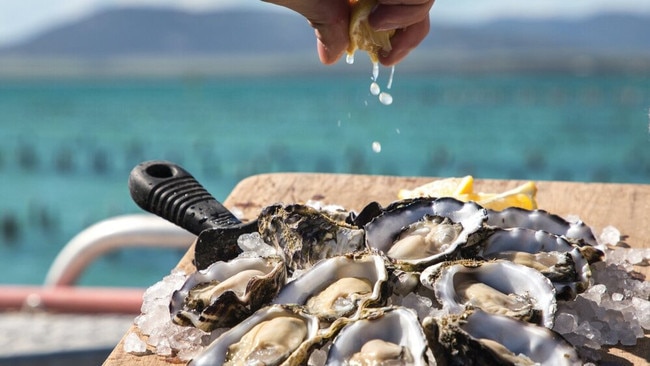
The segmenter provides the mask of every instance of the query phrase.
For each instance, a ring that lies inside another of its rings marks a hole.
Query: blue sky
[[[257,0],[27,0],[23,1],[11,0],[0,0],[0,45],[11,43],[31,36],[58,24],[83,17],[105,8],[116,6],[172,6],[191,11],[204,11],[227,7],[248,8],[272,11],[284,11],[280,7]],[[534,1],[512,0],[437,0],[432,10],[432,21],[457,23],[485,21],[500,17],[579,17],[610,10],[650,13],[650,0],[550,0]]]

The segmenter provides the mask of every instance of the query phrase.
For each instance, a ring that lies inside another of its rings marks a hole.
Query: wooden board
[[[383,176],[290,173],[286,174],[266,174],[249,177],[238,184],[224,203],[227,208],[240,210],[246,219],[254,219],[263,207],[276,203],[303,203],[310,199],[329,204],[337,204],[357,211],[373,200],[385,205],[397,199],[397,192],[402,188],[413,188],[435,179],[420,177],[416,178]],[[536,183],[538,188],[537,201],[540,208],[562,216],[577,215],[594,230],[597,236],[605,226],[614,225],[625,237],[625,242],[635,248],[650,248],[650,185],[583,183],[541,181]],[[650,335],[646,331],[646,336],[633,347],[612,347],[603,350],[603,361],[621,365],[645,365],[650,357]],[[170,363],[163,358],[155,355],[136,356],[124,353],[121,341],[103,364],[108,365],[165,365]],[[502,180],[475,180],[475,191],[500,192],[519,186],[524,181]],[[193,269],[191,249],[180,261],[179,266],[185,269]],[[650,267],[637,267],[637,270],[647,276],[650,272]]]

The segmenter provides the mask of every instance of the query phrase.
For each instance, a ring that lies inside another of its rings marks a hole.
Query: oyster
[[[318,335],[318,319],[302,312],[299,307],[273,305],[259,310],[236,326],[224,333],[210,344],[200,355],[191,361],[189,365],[199,366],[206,365],[229,365],[233,366],[256,365],[304,365],[307,361],[312,348],[316,346],[321,339]]]
[[[581,221],[573,222],[568,222],[559,216],[540,209],[530,210],[515,207],[511,207],[500,211],[488,210],[488,215],[487,224],[493,226],[504,228],[512,228],[517,227],[535,230],[541,230],[565,237],[576,242],[580,245],[585,245],[594,246],[598,245],[597,241],[590,227],[585,224]]]
[[[173,293],[170,305],[170,310],[173,322],[180,325],[191,325],[208,332],[216,328],[233,326],[273,299],[286,280],[286,269],[280,257],[269,257],[267,258],[237,258],[227,262],[216,262],[204,270],[198,271],[190,275],[182,287]]]
[[[514,319],[506,316],[490,314],[478,309],[473,309],[460,314],[439,318],[427,317],[423,322],[423,327],[430,344],[436,344],[436,355],[446,360],[449,365],[546,365],[552,366],[573,365],[583,365],[576,350],[565,340],[561,336],[550,329]]]
[[[387,280],[388,276],[384,261],[379,255],[371,254],[351,254],[322,260],[284,287],[273,302],[277,304],[294,304],[305,305],[306,311],[328,322],[344,316],[351,316],[367,305],[374,305],[381,304],[387,296]]]
[[[464,202],[451,198],[419,198],[415,199],[400,201],[386,208],[384,212],[377,216],[365,225],[366,235],[366,246],[382,251],[399,267],[406,270],[420,270],[428,265],[457,257],[462,247],[473,245],[480,240],[478,233],[482,228],[487,216],[486,210],[472,202]]]
[[[490,261],[460,260],[455,262],[445,262],[426,268],[421,275],[421,281],[424,286],[433,289],[437,300],[443,308],[454,314],[462,313],[468,306],[478,308],[490,313],[510,316],[519,319],[544,325],[550,329],[553,325],[554,316],[556,309],[555,289],[549,280],[536,270],[525,266],[502,260]]]
[[[478,250],[476,255],[486,259],[504,259],[533,268],[539,271],[551,280],[556,289],[556,298],[565,300],[574,298],[576,294],[582,292],[588,287],[591,274],[589,264],[583,253],[585,247],[577,247],[561,236],[538,230],[519,228],[511,229],[497,229],[479,246],[473,248]],[[591,248],[595,251],[601,252],[595,248]]]
[[[329,351],[326,365],[415,365],[436,365],[435,360],[428,348],[425,336],[415,313],[409,309],[397,307],[393,308],[375,309],[364,318],[347,324],[334,339]]]
[[[319,260],[364,249],[364,230],[336,219],[334,215],[330,215],[326,212],[318,210],[309,206],[295,204],[286,206],[274,205],[266,207],[261,213],[258,219],[259,231],[265,242],[276,247],[283,253],[286,264],[290,273],[299,269],[307,269]]]

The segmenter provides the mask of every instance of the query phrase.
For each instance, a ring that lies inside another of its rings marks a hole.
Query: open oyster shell
[[[539,230],[534,230],[522,228],[512,228],[510,229],[496,229],[482,244],[471,248],[476,251],[475,256],[490,259],[504,259],[536,269],[550,279],[556,289],[556,298],[565,300],[574,298],[576,294],[584,291],[589,285],[589,280],[591,276],[591,272],[588,261],[583,254],[583,250],[561,236]],[[600,252],[595,247],[591,249]]]
[[[521,321],[505,316],[490,314],[478,309],[473,309],[460,314],[439,318],[427,317],[423,322],[423,327],[430,344],[436,345],[436,356],[446,360],[448,365],[523,365],[564,366],[583,365],[576,350],[565,340],[561,336],[550,329]]]
[[[305,305],[305,310],[325,321],[331,322],[338,318],[352,316],[366,306],[371,305],[376,306],[382,304],[387,297],[388,290],[387,285],[388,274],[382,257],[375,254],[362,253],[338,256],[320,261],[296,279],[288,283],[272,302],[278,304],[294,304]]]
[[[362,229],[336,219],[336,215],[331,215],[306,205],[293,204],[285,206],[279,205],[267,206],[258,217],[258,225],[260,234],[265,242],[276,247],[283,253],[285,262],[290,273],[296,270],[309,268],[319,260],[364,249],[364,233]]]
[[[284,365],[288,366],[299,365],[306,365],[311,350],[321,342],[323,338],[318,335],[319,331],[318,318],[304,313],[300,307],[276,305],[272,305],[259,310],[239,324],[221,335],[206,348],[201,355],[193,359],[189,364],[193,366],[230,365]]]
[[[488,210],[488,215],[487,224],[493,226],[504,228],[512,228],[517,227],[535,230],[541,230],[568,238],[575,241],[581,245],[587,245],[594,246],[598,245],[597,241],[590,227],[581,221],[573,222],[569,222],[559,216],[540,209],[530,210],[515,207],[511,207],[500,211]]]
[[[367,247],[383,251],[397,266],[405,270],[417,271],[429,265],[458,257],[461,247],[473,245],[480,240],[480,232],[487,217],[487,211],[476,203],[470,202],[464,202],[451,198],[430,198],[426,197],[399,201],[389,206],[380,214],[365,225]]]
[[[445,262],[426,268],[421,275],[421,281],[424,286],[433,289],[437,300],[442,306],[443,310],[447,310],[453,314],[462,313],[468,307],[475,307],[491,313],[504,315],[552,328],[556,309],[555,289],[549,280],[536,270],[504,260],[488,261],[461,260],[454,262]]]
[[[227,262],[216,262],[204,270],[198,271],[190,275],[182,287],[173,293],[170,305],[170,312],[174,323],[181,325],[191,325],[208,332],[216,328],[233,326],[272,300],[286,280],[286,269],[280,257],[269,257],[267,258],[237,258]]]
[[[409,309],[396,307],[396,308],[373,309],[373,313],[369,313],[365,318],[348,323],[334,339],[329,351],[326,365],[412,365],[417,366],[436,365],[436,362],[429,350],[425,335],[415,313]],[[353,359],[356,363],[351,362]]]

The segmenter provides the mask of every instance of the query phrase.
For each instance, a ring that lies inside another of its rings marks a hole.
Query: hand
[[[372,27],[378,30],[396,29],[396,32],[391,39],[392,49],[389,53],[379,55],[380,62],[387,66],[396,64],[400,61],[425,38],[429,31],[429,11],[435,0],[377,0],[378,4],[369,17],[369,22]],[[304,16],[315,30],[319,58],[323,64],[333,64],[344,54],[349,42],[349,27],[350,9],[349,0],[262,0],[292,9]]]
[[[407,56],[410,51],[417,47],[429,32],[430,26],[429,12],[435,0],[378,0],[378,4],[374,11],[368,17],[369,23],[375,30],[386,30],[395,29],[396,31],[391,40],[392,50],[386,54],[379,53],[379,60],[382,64],[387,66],[396,64]]]

